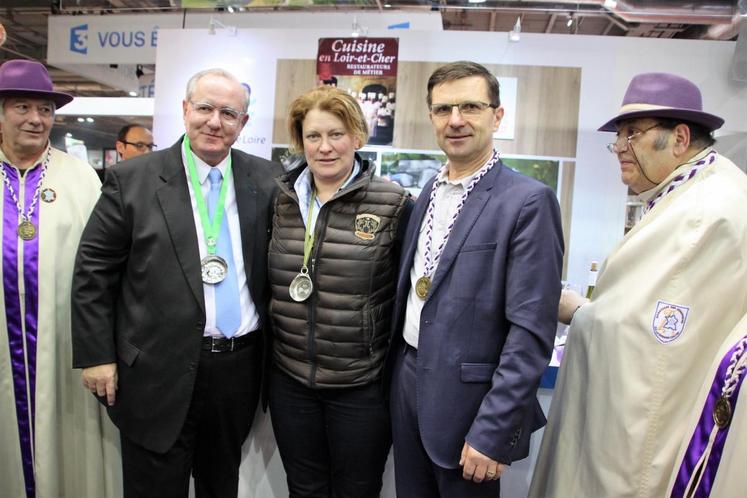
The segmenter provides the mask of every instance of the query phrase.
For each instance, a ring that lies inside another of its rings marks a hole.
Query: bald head
[[[121,129],[116,143],[116,149],[122,160],[126,160],[151,152],[153,147],[153,138],[151,132],[147,128],[137,125],[129,125]]]

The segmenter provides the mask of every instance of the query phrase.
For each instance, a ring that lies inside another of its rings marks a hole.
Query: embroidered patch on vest
[[[658,300],[652,323],[652,329],[655,337],[663,344],[671,343],[680,337],[684,331],[690,307],[670,303]]]
[[[41,198],[44,202],[51,203],[55,201],[57,197],[57,195],[55,191],[51,188],[46,188],[41,191]]]
[[[380,217],[372,214],[364,214],[356,215],[355,226],[355,235],[359,238],[365,240],[373,240],[376,232],[380,226],[381,222]]]

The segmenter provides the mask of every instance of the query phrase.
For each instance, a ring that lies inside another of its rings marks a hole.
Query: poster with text
[[[366,120],[369,132],[369,145],[392,145],[396,102],[396,89],[398,46],[398,38],[354,38],[325,38],[319,39],[317,58],[317,79],[319,84],[335,86],[346,91],[358,100]]]

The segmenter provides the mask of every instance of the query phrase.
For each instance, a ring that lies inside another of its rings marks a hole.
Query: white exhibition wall
[[[591,260],[602,261],[622,237],[627,189],[620,183],[617,162],[603,147],[611,138],[610,134],[597,132],[596,128],[616,113],[630,78],[639,72],[660,71],[677,73],[694,81],[703,91],[705,110],[726,118],[726,124],[720,134],[744,134],[747,130],[747,85],[729,81],[729,69],[735,44],[731,42],[612,37],[522,34],[520,43],[510,43],[506,33],[401,31],[395,34],[399,37],[399,58],[403,61],[450,61],[468,59],[483,63],[578,67],[582,68],[578,137],[572,211],[568,281],[582,287]],[[166,145],[175,142],[183,131],[181,104],[187,79],[196,71],[211,67],[224,67],[252,86],[252,123],[243,131],[238,148],[266,157],[270,156],[275,80],[275,60],[280,59],[315,59],[319,37],[349,36],[349,30],[239,30],[234,36],[228,30],[219,30],[212,36],[205,29],[176,30],[164,29],[159,32],[155,94],[154,134],[156,143]],[[257,496],[268,498],[287,496],[284,475],[267,417],[259,413],[251,439],[245,446],[246,457],[242,466],[240,497]],[[526,495],[541,431],[534,436],[531,458],[513,465],[503,482],[503,497],[518,497]],[[384,497],[394,497],[390,460],[385,477]],[[393,36],[392,31],[369,32],[370,37]],[[542,392],[539,397],[547,409],[551,392]],[[518,109],[517,126],[522,118]]]

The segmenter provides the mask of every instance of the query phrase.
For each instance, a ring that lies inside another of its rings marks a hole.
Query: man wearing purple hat
[[[96,399],[80,389],[80,380],[72,368],[70,317],[70,300],[73,264],[80,235],[97,198],[100,184],[94,171],[89,165],[50,146],[49,137],[56,109],[72,101],[73,96],[55,91],[46,68],[38,62],[26,60],[8,60],[0,66],[0,174],[2,178],[2,252],[0,318],[0,483],[0,496],[38,498],[66,496],[95,498],[120,495],[121,489],[118,442],[115,429],[103,414]]]
[[[530,492],[531,497],[669,497],[667,486],[682,440],[690,435],[686,426],[702,383],[721,344],[747,310],[747,175],[713,149],[712,132],[722,126],[723,119],[703,111],[700,91],[692,82],[673,74],[649,73],[632,78],[619,113],[599,129],[616,133],[608,148],[619,160],[622,181],[638,194],[645,207],[643,217],[626,235],[602,266],[591,301],[567,290],[561,295],[560,320],[572,324]]]

